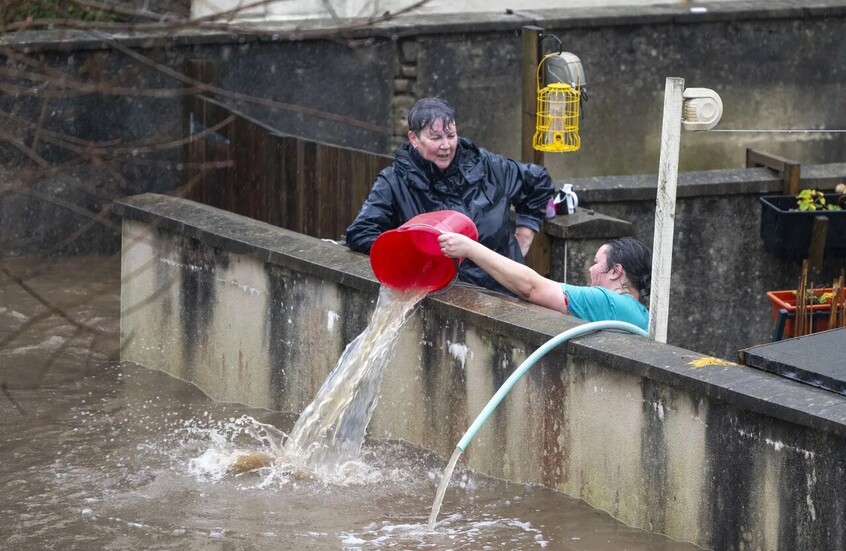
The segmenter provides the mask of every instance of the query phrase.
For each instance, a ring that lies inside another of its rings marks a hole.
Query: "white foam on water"
[[[431,548],[435,549],[456,548],[472,548],[487,549],[486,543],[500,542],[497,547],[504,541],[519,543],[521,549],[533,548],[544,549],[549,543],[539,529],[533,527],[531,523],[512,518],[498,518],[470,519],[459,513],[454,513],[437,522],[434,530],[430,530],[426,522],[414,523],[394,523],[387,521],[372,523],[364,527],[360,531],[343,533],[340,538],[343,549],[414,548]]]
[[[64,337],[54,335],[37,344],[17,347],[6,350],[4,352],[16,355],[27,354],[52,350],[53,351],[57,350],[62,347],[66,340]]]
[[[380,484],[408,484],[417,480],[411,467],[377,465],[372,456],[369,461],[361,458],[344,462],[337,466],[309,466],[307,456],[285,447],[281,443],[286,437],[285,433],[247,416],[219,421],[207,417],[195,418],[185,421],[178,430],[178,443],[168,454],[180,469],[199,481],[215,483],[235,479],[241,489],[261,489],[286,486],[292,483],[352,487],[370,487]],[[233,466],[246,454],[255,454],[256,452],[270,456],[273,463],[248,472],[233,472]]]
[[[239,476],[230,470],[244,454],[259,452],[275,458],[279,454],[285,433],[272,426],[258,421],[252,417],[245,415],[240,417],[217,421],[207,416],[185,420],[177,432],[178,440],[177,449],[173,450],[173,459],[185,458],[186,453],[196,455],[187,461],[186,469],[189,474],[199,480],[209,482],[217,482],[231,476]],[[266,477],[256,483],[260,486],[265,485],[277,478],[274,472],[275,464],[257,470]]]
[[[193,476],[199,479],[215,481],[223,479],[227,474],[237,458],[236,454],[217,449],[207,449],[198,457],[191,459],[188,464],[188,472]]]
[[[19,312],[15,310],[9,310],[4,307],[0,313],[8,313],[10,317],[14,318],[20,321],[26,321],[30,318],[24,314]]]

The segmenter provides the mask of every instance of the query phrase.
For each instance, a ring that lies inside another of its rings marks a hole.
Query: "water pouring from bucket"
[[[410,219],[398,228],[384,232],[376,239],[371,248],[370,255],[371,266],[376,277],[385,286],[402,291],[421,290],[432,292],[443,288],[450,284],[456,276],[461,259],[452,259],[443,255],[437,238],[442,234],[450,232],[459,233],[478,241],[478,231],[472,220],[460,212],[447,210],[420,214]]]
[[[330,474],[338,471],[343,464],[358,457],[369,421],[378,400],[382,377],[395,348],[401,328],[419,302],[427,293],[446,287],[456,276],[458,263],[442,254],[437,237],[446,232],[459,232],[475,240],[479,237],[474,223],[466,216],[456,211],[437,211],[416,216],[397,229],[385,232],[378,237],[371,248],[371,265],[382,286],[377,304],[367,328],[347,346],[335,367],[318,391],[317,395],[301,414],[285,443],[285,451],[313,472]]]

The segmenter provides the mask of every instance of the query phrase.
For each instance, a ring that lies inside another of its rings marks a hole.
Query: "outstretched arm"
[[[453,233],[446,233],[439,236],[439,243],[445,255],[452,258],[467,258],[473,262],[494,278],[498,282],[524,300],[559,311],[563,313],[568,313],[566,302],[560,283],[545,278],[530,268],[501,255],[489,249],[483,245],[461,234]]]

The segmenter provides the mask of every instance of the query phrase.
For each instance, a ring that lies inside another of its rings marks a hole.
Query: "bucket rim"
[[[399,227],[389,231],[393,231],[402,232],[421,229],[432,230],[427,233],[435,233],[440,235],[448,233],[430,224],[422,223],[418,223],[410,224],[406,223]]]

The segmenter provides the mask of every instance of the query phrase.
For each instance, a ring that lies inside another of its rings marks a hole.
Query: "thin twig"
[[[26,412],[23,408],[12,396],[9,390],[7,381],[2,381],[0,384],[0,389],[4,395],[9,401],[12,405],[22,416],[26,416]]]
[[[37,301],[46,307],[52,313],[61,317],[74,326],[93,333],[104,334],[109,334],[98,328],[90,326],[78,321],[72,317],[65,311],[52,303],[31,287],[21,278],[9,270],[4,263],[0,263],[0,270],[9,278],[16,282],[23,290]]]

